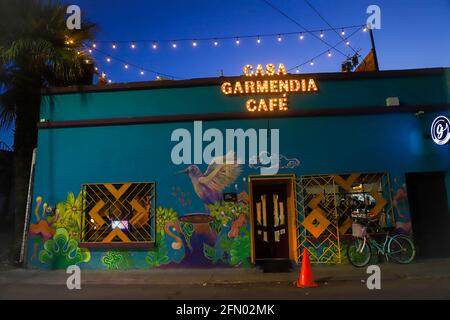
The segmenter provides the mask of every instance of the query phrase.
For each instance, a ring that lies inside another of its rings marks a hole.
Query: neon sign
[[[431,126],[431,136],[434,142],[439,145],[444,145],[449,143],[450,139],[450,120],[448,117],[444,116],[438,116],[433,122]]]
[[[242,81],[237,81],[233,83],[229,82],[224,82],[221,86],[221,90],[224,95],[229,96],[277,94],[279,95],[275,97],[265,98],[259,98],[253,97],[247,100],[246,105],[246,109],[251,112],[283,111],[288,110],[288,101],[287,97],[289,93],[310,93],[318,91],[318,86],[313,78],[306,78],[302,79],[296,78],[286,78],[287,74],[284,64],[279,64],[278,69],[272,64],[268,64],[264,67],[259,63],[255,69],[252,65],[245,65],[243,69],[246,80]]]

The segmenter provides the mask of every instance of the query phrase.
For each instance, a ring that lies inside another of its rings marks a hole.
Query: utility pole
[[[374,57],[374,60],[376,71],[379,71],[379,67],[377,54],[374,37],[373,34],[372,27],[373,26],[369,25],[369,32],[371,41],[372,49]]]

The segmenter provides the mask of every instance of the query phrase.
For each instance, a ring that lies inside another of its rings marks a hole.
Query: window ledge
[[[99,249],[125,249],[142,250],[154,248],[155,244],[154,242],[112,242],[108,243],[96,242],[82,242],[78,244],[80,248]]]

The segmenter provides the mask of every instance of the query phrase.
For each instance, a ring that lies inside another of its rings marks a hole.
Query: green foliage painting
[[[83,208],[83,191],[81,191],[76,198],[73,192],[69,192],[65,202],[61,202],[56,205],[56,213],[54,217],[48,219],[51,224],[55,228],[63,228],[67,230],[71,239],[78,240],[80,235],[81,229],[81,224]]]
[[[206,258],[214,263],[221,262],[234,266],[250,267],[249,257],[251,249],[250,246],[250,237],[247,225],[249,214],[249,206],[243,203],[225,202],[218,202],[209,206],[211,215],[214,219],[210,224],[211,228],[219,235],[217,242],[214,247],[204,243],[203,252]]]
[[[231,239],[225,237],[221,239],[220,243],[214,247],[204,243],[204,254],[206,258],[214,263],[221,261],[230,265],[235,266],[250,267],[249,257],[250,253],[250,238],[248,230],[244,226],[239,233],[241,234],[239,237]]]
[[[175,222],[177,219],[177,212],[170,208],[158,207],[156,210],[156,232],[163,236],[165,233],[165,225],[169,222]]]
[[[123,251],[109,251],[105,253],[105,254],[101,259],[102,264],[108,269],[114,270],[125,269],[126,269],[132,266],[131,256],[129,252]]]
[[[169,256],[168,257],[169,251],[166,241],[158,241],[156,242],[160,244],[156,247],[154,251],[150,251],[146,257],[145,260],[151,268],[152,267],[158,267],[162,265],[168,264],[171,262]]]
[[[245,204],[241,203],[227,202],[216,202],[216,203],[209,205],[211,215],[215,220],[219,221],[222,225],[226,225],[228,223],[233,221],[238,218],[242,214],[248,217],[249,215],[249,206]]]
[[[78,243],[75,239],[70,239],[68,231],[63,228],[58,228],[52,239],[45,242],[43,250],[39,254],[39,260],[43,263],[47,264],[54,269],[65,269],[71,265],[76,265],[85,262],[89,262],[91,257],[90,252],[86,249],[82,249],[78,247]]]

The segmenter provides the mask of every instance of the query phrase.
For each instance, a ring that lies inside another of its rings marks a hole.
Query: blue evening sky
[[[283,63],[289,68],[307,62],[313,57],[329,49],[324,43],[305,33],[305,40],[300,41],[298,34],[283,37],[281,42],[277,42],[277,36],[261,39],[261,44],[256,44],[256,38],[240,39],[240,44],[236,45],[234,40],[219,40],[219,45],[215,48],[212,41],[199,41],[197,47],[193,47],[191,41],[177,42],[177,48],[173,49],[170,43],[159,43],[156,50],[152,49],[152,40],[235,36],[293,32],[302,32],[301,28],[271,8],[261,0],[230,0],[226,1],[212,0],[167,0],[163,1],[143,0],[63,0],[68,4],[75,4],[81,7],[82,17],[97,23],[100,29],[97,35],[98,49],[105,53],[94,52],[99,68],[115,82],[125,82],[151,80],[157,75],[147,72],[140,76],[140,70],[132,67],[127,70],[116,58],[143,68],[183,78],[212,77],[220,75],[221,71],[226,75],[240,75],[245,64]],[[374,31],[381,70],[438,67],[450,67],[450,0],[308,0],[314,5],[333,27],[363,25],[368,17],[366,10],[369,5],[376,4],[381,8],[382,29]],[[307,5],[303,0],[270,0],[270,2],[284,11],[306,28],[319,30],[329,28]],[[303,73],[328,72],[338,72],[344,57],[333,49],[331,58],[325,55],[315,60],[313,67],[308,63],[299,70]],[[352,48],[360,50],[364,57],[370,48],[369,34],[359,30],[350,40]],[[334,45],[340,40],[333,30],[325,33],[324,40]],[[0,140],[12,146],[12,132],[0,132]],[[345,54],[352,53],[351,49],[342,44],[336,47]],[[132,40],[150,40],[146,42],[137,42],[135,50],[130,48]],[[111,43],[115,41],[126,40],[114,50]],[[106,62],[107,54],[113,58],[110,63]],[[347,35],[354,30],[345,30]]]

